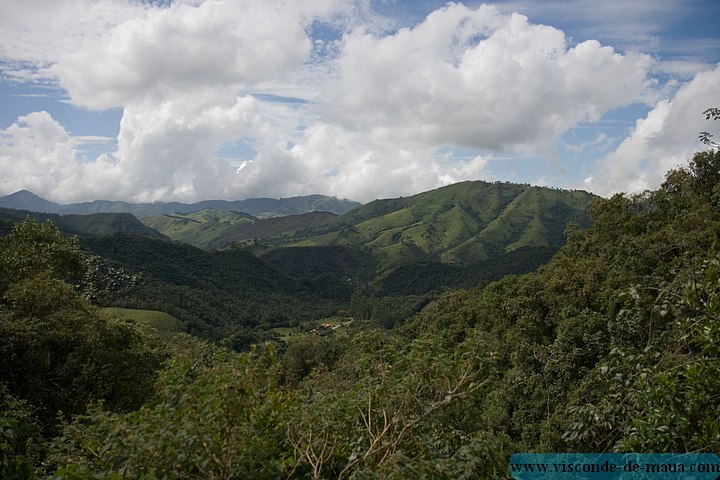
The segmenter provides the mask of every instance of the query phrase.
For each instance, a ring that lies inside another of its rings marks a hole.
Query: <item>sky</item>
[[[141,202],[284,197],[319,193],[360,201],[409,195],[465,180],[501,181],[590,191],[601,196],[658,188],[668,170],[684,164],[700,149],[699,131],[720,132],[701,112],[720,105],[720,3],[715,0],[562,0],[447,3],[433,0],[58,0],[0,1],[0,196],[26,188],[47,199],[63,203],[101,199]]]

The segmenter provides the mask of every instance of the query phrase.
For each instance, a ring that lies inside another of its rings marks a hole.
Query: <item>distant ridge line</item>
[[[129,213],[139,218],[156,215],[190,213],[205,209],[212,209],[225,212],[235,211],[261,217],[283,216],[316,211],[323,211],[339,215],[361,206],[361,203],[350,200],[318,194],[277,199],[267,198],[252,198],[234,201],[228,200],[205,200],[193,203],[170,202],[132,203],[121,201],[102,200],[65,204],[61,204],[47,200],[27,190],[21,190],[0,198],[0,207],[45,213],[66,214],[121,213]]]

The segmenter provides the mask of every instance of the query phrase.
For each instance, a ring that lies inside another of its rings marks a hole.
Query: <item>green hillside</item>
[[[143,218],[142,222],[147,226],[161,232],[171,239],[205,249],[219,248],[233,243],[260,238],[270,238],[291,235],[300,229],[321,225],[334,218],[334,214],[323,212],[311,212],[264,219],[259,219],[248,214],[235,212],[227,212],[211,209],[205,209],[200,211],[184,214],[168,214]]]
[[[254,223],[257,219],[249,214],[234,212],[225,212],[209,209],[185,214],[169,214],[146,217],[141,220],[143,224],[162,233],[171,239],[206,249],[221,239],[234,234],[244,226]]]
[[[120,233],[135,235],[161,240],[167,240],[167,237],[153,229],[146,226],[131,214],[127,213],[96,213],[98,214],[78,215],[73,214],[60,216],[57,222],[60,226],[64,226],[71,230],[74,230],[85,234],[97,236],[108,236]]]
[[[563,242],[563,232],[569,223],[588,225],[587,211],[593,198],[591,194],[579,191],[566,191],[519,185],[476,181],[459,183],[409,197],[375,201],[341,216],[320,227],[307,229],[291,244],[297,246],[324,245],[345,245],[365,249],[377,256],[385,267],[421,261],[440,261],[444,263],[469,264],[486,261],[501,255],[525,248],[548,248],[555,251]]]
[[[296,280],[274,269],[260,259],[242,250],[233,250],[208,252],[189,245],[126,235],[117,235],[110,237],[83,238],[82,244],[85,249],[103,258],[112,266],[141,276],[142,280],[120,289],[105,303],[120,307],[163,311],[190,325],[190,329],[204,335],[214,328],[223,328],[228,326],[269,327],[295,324],[299,321],[333,313],[338,306],[336,293],[328,294],[309,283]]]
[[[572,223],[584,228],[589,225],[588,209],[595,196],[583,191],[568,191],[514,184],[475,181],[455,184],[412,196],[374,201],[320,225],[300,230],[292,237],[269,242],[272,248],[298,248],[339,246],[363,252],[372,259],[354,279],[357,285],[364,284],[377,295],[419,295],[448,288],[469,287],[483,281],[496,280],[508,274],[527,273],[546,263],[564,242],[565,229]],[[287,254],[294,259],[305,258],[299,255]]]
[[[103,312],[110,316],[123,320],[127,320],[155,328],[160,336],[166,338],[173,336],[175,334],[184,330],[184,324],[173,316],[163,312],[152,310],[131,309],[115,307],[108,307],[103,309]]]

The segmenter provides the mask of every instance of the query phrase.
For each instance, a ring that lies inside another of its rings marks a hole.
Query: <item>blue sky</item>
[[[431,0],[315,0],[288,2],[270,0],[156,1],[120,0],[37,1],[0,3],[0,196],[25,188],[58,202],[110,199],[137,201],[225,199],[322,193],[362,201],[411,194],[463,180],[507,181],[588,190],[601,195],[657,188],[667,170],[687,161],[698,148],[697,132],[716,128],[700,115],[705,108],[720,105],[720,36],[717,32],[719,1],[569,0],[448,3]]]

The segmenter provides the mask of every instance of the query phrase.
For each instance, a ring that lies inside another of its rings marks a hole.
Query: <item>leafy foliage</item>
[[[57,433],[57,415],[83,413],[88,402],[103,399],[108,409],[127,410],[139,407],[152,393],[156,375],[165,358],[164,350],[152,338],[131,324],[108,320],[77,293],[75,287],[63,280],[80,280],[86,263],[77,239],[64,236],[49,222],[43,223],[29,220],[16,226],[0,245],[0,257],[3,276],[2,301],[0,305],[0,442],[0,472],[4,478],[26,478],[26,460],[37,460],[41,437]]]
[[[28,220],[15,226],[9,235],[1,239],[0,250],[0,293],[4,292],[12,283],[31,278],[45,272],[51,276],[61,278],[72,282],[78,280],[83,272],[83,256],[77,238],[65,236],[49,220],[42,223],[32,220]]]
[[[84,245],[94,253],[110,261],[112,266],[122,268],[134,275],[142,275],[143,281],[130,288],[120,290],[107,303],[120,307],[163,311],[190,325],[209,325],[216,328],[241,325],[269,327],[296,324],[300,320],[333,312],[338,306],[336,301],[337,293],[311,287],[276,271],[252,255],[242,250],[207,252],[179,243],[171,243],[131,236],[120,235],[111,237],[84,240]]]
[[[42,441],[41,427],[32,410],[26,401],[17,398],[9,393],[5,385],[0,383],[0,475],[6,479],[28,479],[33,478],[33,465],[39,461]]]
[[[179,342],[171,369],[164,371],[159,383],[157,397],[146,408],[123,415],[113,415],[96,408],[66,427],[64,434],[55,444],[52,460],[60,464],[70,463],[76,467],[64,469],[83,472],[87,475],[115,472],[131,478],[277,478],[283,470],[285,461],[280,448],[280,440],[285,430],[283,413],[293,396],[278,388],[278,364],[271,349],[261,349],[242,355],[220,350],[188,338]]]
[[[281,353],[273,341],[247,348],[245,337],[257,332],[249,327],[237,327],[233,340],[242,354],[180,334],[173,337],[171,359],[155,383],[155,394],[137,403],[106,411],[114,396],[82,394],[96,406],[67,420],[44,462],[57,478],[488,478],[505,476],[509,454],[519,451],[570,452],[574,451],[713,452],[720,450],[720,326],[720,253],[716,247],[720,223],[717,196],[720,186],[720,151],[699,152],[686,166],[670,172],[660,190],[596,200],[591,209],[592,225],[586,230],[568,227],[566,243],[547,264],[531,274],[513,275],[466,290],[449,290],[433,300],[423,295],[374,296],[361,265],[352,265],[357,283],[350,304],[355,317],[344,335],[295,337]],[[144,249],[135,249],[119,239],[103,248],[146,268],[147,276],[196,288],[216,280],[199,275],[201,264],[220,269],[246,265],[245,278],[270,298],[279,289],[289,293],[300,284],[273,275],[264,262],[250,263],[233,251],[192,258],[198,250],[172,244],[161,255],[148,240]],[[32,342],[19,334],[36,319],[56,322],[62,333],[77,315],[92,316],[92,308],[72,294],[72,288],[43,270],[39,275],[16,281],[6,290],[3,324],[12,326],[21,346]],[[3,400],[9,406],[8,424],[13,432],[27,432],[20,442],[0,438],[4,464],[22,467],[36,461],[32,415],[24,407],[34,401],[13,379]],[[333,277],[341,272],[347,251],[341,248],[326,273]],[[42,374],[41,361],[20,362],[27,378]],[[288,270],[298,269],[297,251],[276,256],[290,259]],[[390,329],[376,329],[362,317],[384,321]],[[395,322],[394,313],[409,315],[421,308],[409,321]],[[398,200],[386,206],[389,213],[407,200]],[[33,336],[45,353],[55,350]],[[24,351],[12,346],[16,359]],[[190,265],[181,268],[170,257]],[[83,370],[72,374],[82,381]],[[51,339],[53,332],[37,330]]]
[[[704,131],[699,133],[699,138],[703,144],[714,147],[720,146],[713,140],[713,135],[708,132]],[[707,109],[703,113],[707,120],[716,120],[720,119],[720,108],[715,107]]]

